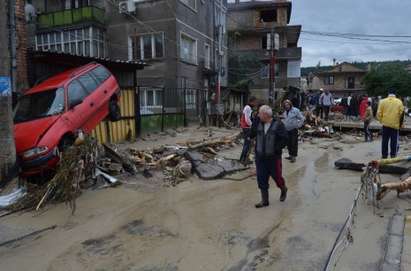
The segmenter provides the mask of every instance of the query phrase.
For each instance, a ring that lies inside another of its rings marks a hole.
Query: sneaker
[[[291,163],[295,163],[296,161],[296,157],[291,157],[290,161]]]
[[[284,159],[290,160],[293,158],[290,156],[289,156]]]

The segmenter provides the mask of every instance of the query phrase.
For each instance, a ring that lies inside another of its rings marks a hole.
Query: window
[[[55,89],[34,93],[36,94],[25,95],[21,98],[16,108],[14,119],[14,122],[17,123],[28,121],[58,114],[64,111],[64,88],[59,88]]]
[[[150,114],[157,114],[162,112],[162,100],[163,90],[158,88],[141,87],[140,90],[140,102],[141,114],[145,115]]]
[[[68,93],[69,107],[71,108],[75,103],[79,101],[83,101],[86,96],[87,98],[87,93],[81,84],[76,80],[73,80],[75,81],[71,82],[68,88]]]
[[[145,59],[149,59],[162,58],[164,55],[164,33],[156,33],[154,34],[150,34],[131,37],[132,53],[132,58],[136,60]]]
[[[85,28],[57,31],[36,35],[36,44],[37,50],[63,52],[83,56],[105,57],[105,52],[104,44],[105,42],[105,32],[95,27],[87,27]]]
[[[180,41],[180,58],[185,61],[190,63],[197,64],[197,41],[194,39],[184,34],[181,34]]]
[[[183,4],[189,7],[194,10],[196,10],[196,0],[180,0]]]
[[[355,87],[355,77],[348,77],[347,80],[347,88],[350,89],[354,89]]]
[[[211,48],[209,44],[205,44],[205,51],[204,53],[205,57],[204,62],[205,68],[210,69],[211,65]]]
[[[275,9],[270,9],[272,10],[264,10],[260,11],[260,21],[263,22],[273,22],[277,21],[277,13]]]
[[[103,82],[111,76],[110,72],[105,68],[103,66],[99,66],[91,71],[92,73],[99,83],[101,83]]]
[[[97,82],[89,75],[91,74],[84,74],[78,78],[79,82],[83,85],[87,92],[89,94],[96,90],[98,85],[97,86]]]
[[[261,68],[261,79],[269,79],[270,66],[268,63],[267,65]],[[280,67],[279,63],[276,63],[275,66],[275,76],[278,77],[279,75]]]
[[[327,85],[334,85],[334,76],[332,75],[328,76],[327,75],[324,79],[324,84]]]

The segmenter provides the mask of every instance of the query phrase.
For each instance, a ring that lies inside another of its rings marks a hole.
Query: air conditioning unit
[[[123,1],[119,2],[119,13],[123,13],[121,14],[135,12],[136,9],[135,0],[125,0],[127,1]]]

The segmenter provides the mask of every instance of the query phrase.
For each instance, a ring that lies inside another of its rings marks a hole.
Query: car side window
[[[78,79],[82,85],[83,85],[86,90],[88,94],[90,94],[97,89],[98,85],[96,81],[90,74],[86,73],[86,74],[80,76]]]
[[[69,108],[79,103],[79,101],[83,101],[84,99],[88,94],[81,84],[76,80],[75,80],[71,82],[68,87],[68,94]]]
[[[111,75],[109,71],[105,68],[102,66],[98,66],[98,67],[92,70],[91,72],[95,77],[98,81],[100,83],[101,83],[108,79]]]

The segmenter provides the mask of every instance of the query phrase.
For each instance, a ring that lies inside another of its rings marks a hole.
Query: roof
[[[232,3],[228,3],[228,11],[238,11],[245,10],[258,9],[269,8],[286,7],[288,12],[288,23],[290,22],[292,7],[292,3],[289,1],[278,2],[277,0],[265,1],[259,1],[251,0],[247,2]]]
[[[331,70],[318,72],[316,73],[317,75],[330,74],[349,73],[367,73],[367,71],[363,69],[361,69],[351,64],[344,62],[333,67]]]
[[[45,80],[31,88],[27,93],[31,94],[34,93],[50,89],[55,89],[63,86],[66,82],[72,78],[73,74],[78,73],[84,70],[87,70],[94,67],[99,66],[101,66],[94,62],[77,68],[70,69],[51,77]]]
[[[134,71],[144,69],[144,66],[148,66],[145,62],[141,61],[115,60],[109,58],[105,58],[82,56],[75,55],[68,53],[57,52],[43,51],[31,50],[30,52],[32,60],[36,60],[41,62],[52,63],[57,65],[61,64],[62,65],[74,67],[82,66],[91,62],[96,62],[101,64],[110,69],[115,69],[129,71]]]

